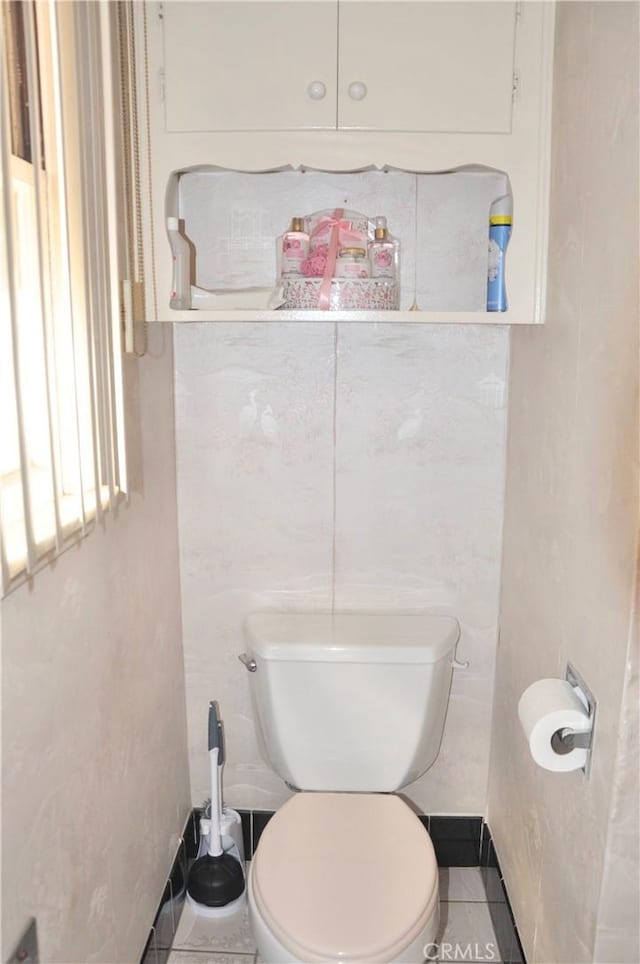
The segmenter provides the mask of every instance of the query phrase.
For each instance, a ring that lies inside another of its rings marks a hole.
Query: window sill
[[[60,545],[56,541],[56,534],[49,524],[54,512],[52,501],[41,505],[33,513],[34,528],[38,535],[34,542],[35,563],[29,568],[24,532],[24,521],[22,516],[4,522],[3,543],[6,567],[6,584],[4,588],[4,595],[8,594],[66,550],[77,543],[94,529],[98,514],[93,491],[84,495],[84,521],[78,509],[78,496],[63,496],[59,501],[60,521]],[[115,495],[112,499],[107,485],[100,488],[101,514],[109,510],[110,505],[116,505],[124,499],[124,493],[116,488]]]

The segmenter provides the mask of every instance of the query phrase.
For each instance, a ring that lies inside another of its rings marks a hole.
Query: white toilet
[[[427,615],[270,613],[250,615],[247,624],[248,653],[240,657],[249,669],[258,735],[267,762],[291,787],[300,790],[280,808],[264,829],[251,865],[248,890],[250,917],[261,958],[268,964],[291,962],[422,962],[430,954],[439,926],[438,873],[432,842],[415,813],[393,792],[419,778],[433,763],[440,747],[460,626],[454,618]]]

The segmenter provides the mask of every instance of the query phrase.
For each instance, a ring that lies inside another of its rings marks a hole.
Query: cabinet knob
[[[326,85],[322,82],[317,80],[309,83],[307,90],[309,97],[314,100],[322,100],[326,94]]]
[[[367,94],[367,86],[362,82],[355,81],[351,83],[348,88],[348,93],[351,99],[358,101],[363,100]]]

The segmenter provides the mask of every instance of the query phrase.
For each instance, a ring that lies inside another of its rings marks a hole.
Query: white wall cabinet
[[[169,132],[311,129],[336,128],[338,2],[239,2],[232,0],[190,0],[179,2],[163,3],[165,118]]]
[[[511,128],[516,17],[516,4],[511,2],[378,2],[366,3],[343,0],[340,4],[338,78],[338,127],[387,131],[417,131],[447,133],[508,133]]]
[[[212,131],[271,131],[315,129],[361,129],[385,131],[504,133],[511,129],[516,17],[515,2],[361,2],[357,0],[322,0],[318,2],[250,2],[223,0],[174,2],[163,3],[162,16],[164,57],[165,129],[169,132]]]
[[[181,172],[222,170],[244,172],[311,169],[340,173],[387,168],[423,174],[481,169],[507,174],[514,199],[514,226],[507,259],[508,313],[457,312],[453,296],[450,310],[412,312],[411,321],[429,321],[530,324],[544,321],[548,216],[550,126],[555,9],[553,3],[468,0],[149,0],[134,4],[142,190],[145,224],[146,302],[152,321],[194,320],[195,312],[170,311],[171,256],[166,233],[166,217],[179,215],[178,176]],[[201,311],[198,320],[222,318],[221,313]],[[255,313],[232,311],[222,317],[255,317]],[[407,320],[408,312],[389,313],[389,320]],[[282,210],[282,226],[296,212]],[[282,318],[284,313],[264,313],[264,319]]]

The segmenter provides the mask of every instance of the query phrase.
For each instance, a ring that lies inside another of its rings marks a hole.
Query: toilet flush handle
[[[253,673],[257,671],[257,664],[255,660],[245,653],[243,653],[238,655],[238,659],[245,666],[248,671]]]

